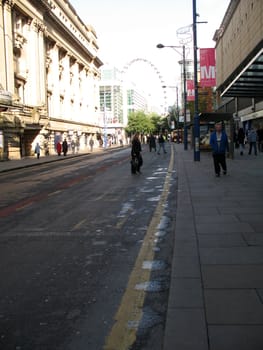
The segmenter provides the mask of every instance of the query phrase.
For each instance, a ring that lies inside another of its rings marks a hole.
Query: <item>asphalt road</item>
[[[141,350],[161,350],[165,323],[166,309],[169,290],[170,270],[173,242],[173,229],[176,207],[177,180],[173,147],[169,145],[167,154],[150,153],[144,146],[142,175],[132,175],[130,171],[130,149],[124,149],[109,153],[84,156],[0,174],[0,279],[0,350],[11,350],[120,350],[124,349]]]

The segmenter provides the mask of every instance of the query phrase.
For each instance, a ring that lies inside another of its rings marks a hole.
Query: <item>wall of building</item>
[[[263,1],[259,0],[231,0],[220,27],[215,33],[214,38],[216,45],[216,72],[218,100],[218,111],[228,113],[232,113],[237,128],[242,126],[248,129],[253,125],[257,129],[263,129],[263,98],[259,95],[253,97],[251,90],[247,85],[247,95],[239,96],[226,97],[220,97],[225,88],[231,84],[236,77],[246,66],[262,49],[263,41]]]
[[[2,159],[10,159],[30,155],[34,142],[39,141],[48,148],[50,153],[55,152],[57,141],[66,138],[70,142],[73,138],[80,143],[80,147],[87,147],[87,136],[100,130],[98,109],[99,105],[99,93],[100,67],[102,63],[98,55],[98,47],[96,33],[92,27],[85,25],[67,0],[49,0],[44,2],[29,0],[0,0],[0,43],[4,50],[0,50],[0,90],[10,93],[12,97],[11,105],[0,109],[0,130],[4,137],[3,146],[0,154]],[[1,107],[4,102],[0,100]]]
[[[263,39],[263,0],[232,0],[228,10],[216,35],[216,44],[217,86],[219,86],[231,75],[254,49]]]

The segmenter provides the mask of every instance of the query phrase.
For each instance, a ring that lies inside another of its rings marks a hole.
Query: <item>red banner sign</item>
[[[200,49],[200,86],[203,87],[212,87],[216,86],[216,72],[215,53],[215,49],[213,48],[208,48],[204,49]]]
[[[188,80],[186,81],[187,93],[187,101],[193,101],[195,100],[195,96],[194,81],[192,80]]]

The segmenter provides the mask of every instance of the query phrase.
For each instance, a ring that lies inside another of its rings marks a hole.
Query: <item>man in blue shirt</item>
[[[227,174],[226,157],[226,152],[229,152],[229,148],[228,139],[227,135],[223,129],[222,131],[222,123],[221,122],[215,124],[215,130],[211,135],[210,140],[210,144],[212,148],[212,152],[213,156],[215,173],[218,178],[220,175],[220,164],[223,170],[223,174],[225,175]]]

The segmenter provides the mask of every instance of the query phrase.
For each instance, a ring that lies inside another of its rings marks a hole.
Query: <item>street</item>
[[[125,350],[162,350],[170,278],[174,222],[176,210],[177,176],[175,166],[173,145],[167,145],[167,154],[150,153],[145,144],[142,153],[144,161],[141,175],[132,175],[130,171],[130,149],[126,148],[99,154],[91,154],[0,174],[1,184],[0,213],[1,228],[0,241],[0,269],[1,276],[0,299],[0,349],[7,350],[63,350]]]

